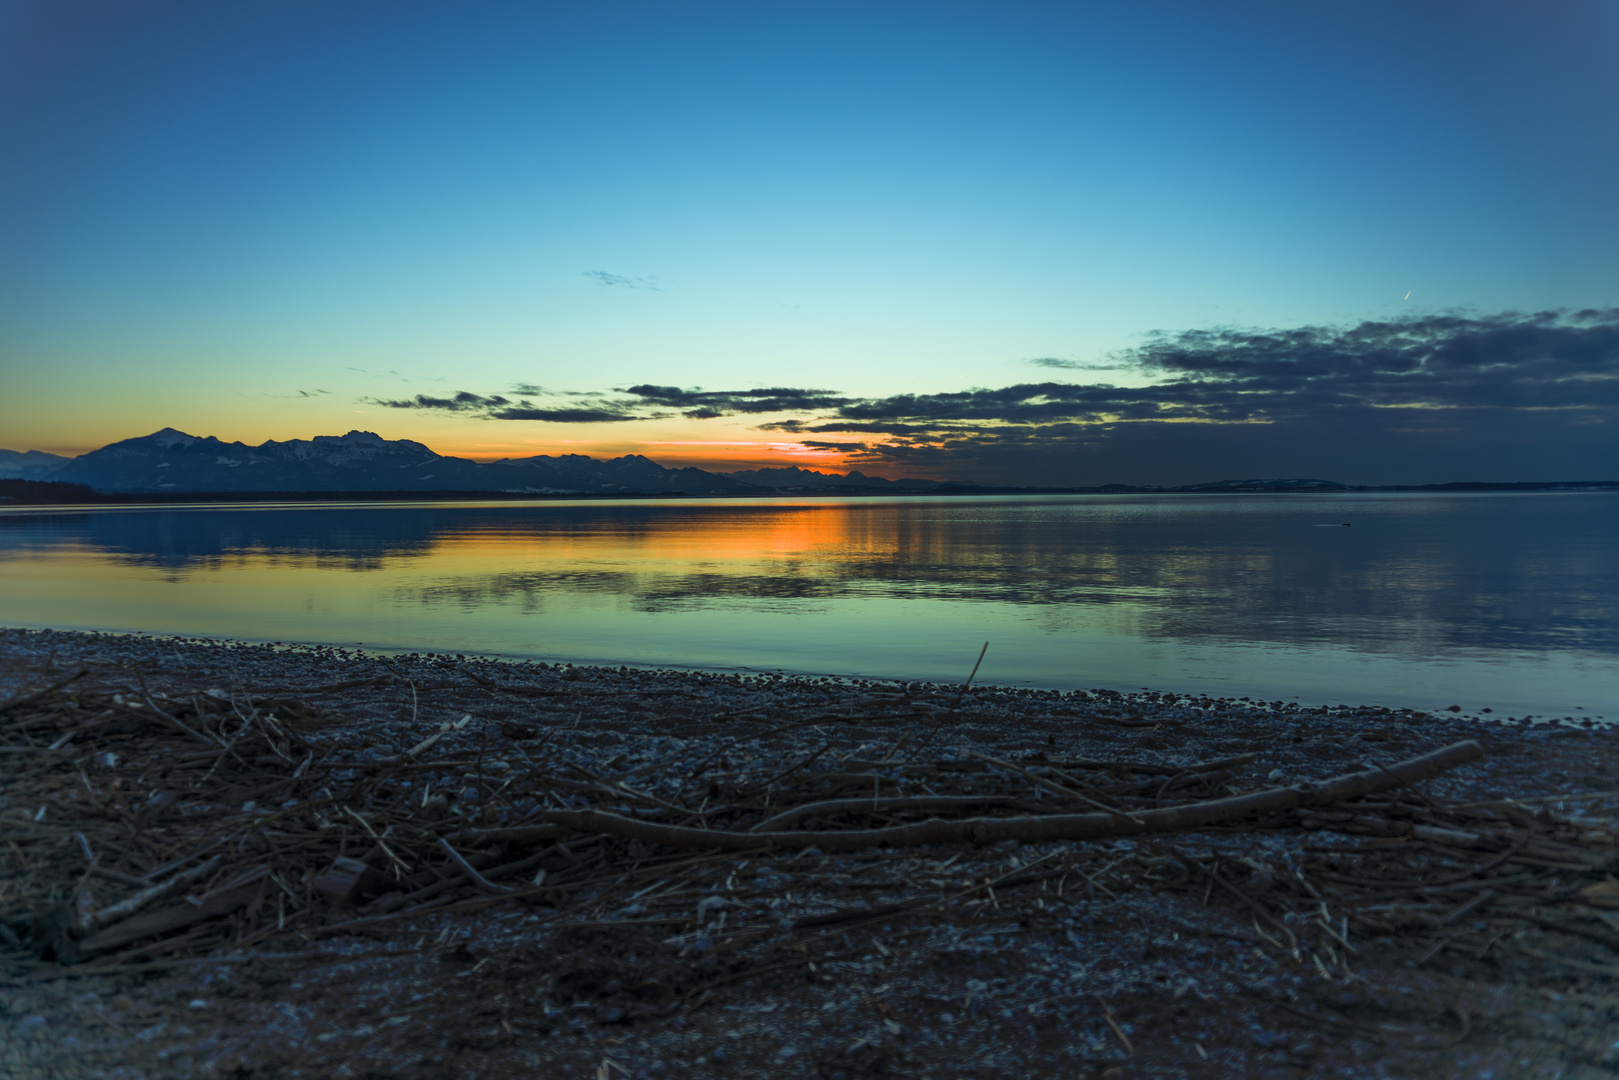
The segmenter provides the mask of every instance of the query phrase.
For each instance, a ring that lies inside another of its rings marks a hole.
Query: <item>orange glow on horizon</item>
[[[665,440],[605,443],[581,440],[535,440],[518,446],[506,445],[494,450],[486,446],[433,448],[439,453],[483,462],[511,458],[547,455],[581,454],[599,459],[610,459],[638,453],[667,468],[692,467],[717,472],[796,466],[816,471],[845,473],[853,469],[870,470],[870,464],[850,463],[842,452],[816,450],[796,442],[735,440]]]
[[[712,473],[795,467],[818,472],[845,474],[854,470],[891,479],[908,478],[943,479],[911,466],[893,466],[841,451],[817,449],[790,439],[737,438],[723,439],[576,439],[558,438],[491,441],[465,438],[462,432],[438,433],[384,428],[379,434],[389,440],[407,439],[424,444],[437,454],[482,462],[514,458],[576,454],[604,460],[639,454],[666,468],[696,467]],[[310,433],[228,433],[215,435],[226,443],[240,441],[252,448],[267,438],[279,441],[340,433],[335,427]],[[99,443],[94,445],[30,447],[72,458],[111,444]],[[360,430],[372,430],[380,425],[361,422],[351,425]],[[203,429],[199,437],[217,434]],[[142,436],[122,435],[114,441]]]

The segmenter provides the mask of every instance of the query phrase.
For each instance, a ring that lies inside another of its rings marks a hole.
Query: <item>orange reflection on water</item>
[[[658,568],[665,572],[678,566],[725,566],[728,572],[767,573],[784,561],[858,558],[863,554],[891,553],[900,540],[893,528],[876,528],[867,506],[829,503],[799,503],[765,506],[754,503],[694,508],[694,512],[667,514],[652,528],[608,517],[552,532],[542,514],[532,521],[439,532],[431,549],[435,570],[474,572],[475,566],[492,564],[507,568],[525,563]]]
[[[0,512],[0,625],[70,627],[330,642],[602,661],[960,678],[986,639],[995,641],[981,679],[1033,680],[1040,685],[1199,685],[1345,701],[1373,686],[1408,703],[1471,699],[1505,713],[1611,702],[1619,647],[1619,570],[1613,543],[1619,507],[1610,497],[1409,497],[1359,493],[1328,498],[1210,496],[837,498],[187,506]],[[1354,530],[1317,526],[1354,518]]]

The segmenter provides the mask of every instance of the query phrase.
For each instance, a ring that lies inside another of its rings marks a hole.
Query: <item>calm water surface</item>
[[[1543,715],[1619,715],[1619,495],[1598,494],[1126,496],[230,506],[0,510],[0,623],[500,654],[544,659],[960,680],[989,640],[980,680],[1057,687],[1155,688],[1319,702],[1369,702]]]

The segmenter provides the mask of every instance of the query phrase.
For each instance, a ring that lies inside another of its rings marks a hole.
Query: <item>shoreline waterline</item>
[[[1619,718],[1582,710],[1560,714],[1510,713],[1489,709],[1468,709],[1393,703],[1374,699],[1355,701],[1302,700],[1301,695],[1282,697],[1166,687],[1058,686],[988,681],[974,677],[969,685],[965,672],[960,680],[729,665],[661,663],[625,658],[621,660],[577,660],[562,656],[535,656],[354,643],[262,639],[43,626],[0,626],[0,648],[12,634],[46,635],[73,648],[103,641],[123,641],[138,650],[174,647],[214,650],[266,650],[295,670],[311,658],[338,656],[350,662],[414,659],[437,664],[479,663],[522,671],[568,670],[610,680],[622,671],[675,678],[711,676],[768,682],[818,683],[852,688],[874,687],[944,693],[962,690],[1087,700],[1098,696],[1126,701],[1179,702],[1188,710],[1251,709],[1272,715],[1360,713],[1373,716],[1392,715],[1454,719],[1491,725],[1568,726],[1602,729],[1619,725]]]

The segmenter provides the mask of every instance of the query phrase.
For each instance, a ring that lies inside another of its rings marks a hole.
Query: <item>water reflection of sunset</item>
[[[654,530],[605,520],[556,532],[536,532],[531,521],[445,532],[435,539],[434,557],[441,565],[495,563],[510,566],[513,560],[599,565],[727,564],[733,572],[747,572],[748,565],[819,552],[848,554],[877,548],[892,540],[873,534],[865,507],[839,503],[813,502],[771,506],[726,504],[723,514],[669,515]],[[756,572],[768,572],[768,565],[759,565]]]
[[[1497,709],[1532,698],[1591,706],[1619,685],[1619,554],[1611,544],[1617,502],[1596,496],[1426,498],[1371,495],[1321,499],[1281,496],[567,501],[0,512],[0,622],[500,653],[558,659],[960,678],[986,639],[993,642],[982,678],[1056,685],[1208,685],[1274,695],[1278,686],[1344,701],[1378,685],[1407,702],[1488,692]],[[1354,518],[1356,529],[1317,529],[1314,523]]]

